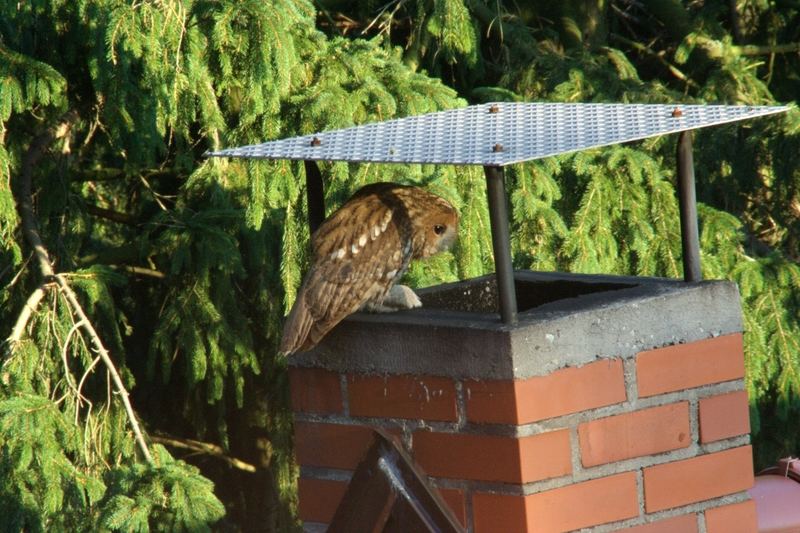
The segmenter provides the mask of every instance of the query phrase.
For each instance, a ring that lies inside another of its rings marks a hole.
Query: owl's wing
[[[379,202],[370,202],[366,199],[338,212],[322,225],[314,236],[315,257],[313,265],[305,278],[284,328],[280,351],[285,354],[307,350],[314,346],[342,319],[356,311],[367,301],[385,295],[407,263],[410,247],[403,225],[393,221],[393,211]]]

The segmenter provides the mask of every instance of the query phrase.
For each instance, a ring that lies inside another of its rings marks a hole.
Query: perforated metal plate
[[[498,102],[387,121],[218,151],[205,155],[220,157],[364,162],[429,163],[501,166],[579,150],[641,139],[676,132],[737,121],[787,111],[787,106],[758,106],[615,104],[515,103]]]

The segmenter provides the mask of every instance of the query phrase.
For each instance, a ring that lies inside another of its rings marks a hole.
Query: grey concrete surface
[[[584,364],[600,358],[629,357],[640,351],[661,346],[695,341],[742,330],[740,299],[736,284],[724,281],[706,281],[695,283],[656,278],[528,272],[516,271],[515,278],[520,306],[519,323],[513,326],[502,325],[497,314],[488,311],[496,305],[496,291],[492,276],[418,290],[424,308],[380,315],[357,313],[340,324],[314,350],[292,356],[289,365],[322,367],[337,371],[377,374],[421,374],[478,379],[517,379],[546,374],[559,368]]]

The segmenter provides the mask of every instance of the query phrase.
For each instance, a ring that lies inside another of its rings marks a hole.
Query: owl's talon
[[[410,287],[403,285],[394,285],[389,291],[383,303],[383,304],[396,309],[409,309],[421,307],[422,303],[419,298]]]
[[[381,302],[373,301],[366,302],[361,308],[362,311],[377,313],[387,313],[407,309],[417,308],[423,306],[419,298],[410,287],[403,285],[394,285]]]

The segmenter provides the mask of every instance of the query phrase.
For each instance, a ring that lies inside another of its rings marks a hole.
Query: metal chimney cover
[[[396,163],[444,164],[503,166],[565,153],[747,119],[787,111],[787,106],[584,103],[525,103],[497,102],[374,123],[207,153],[214,157]]]

